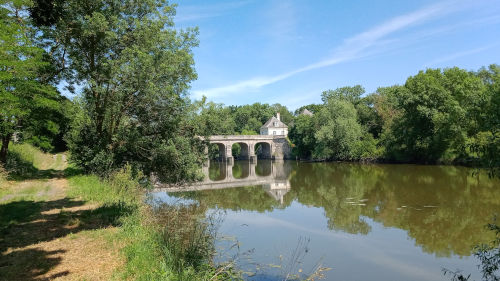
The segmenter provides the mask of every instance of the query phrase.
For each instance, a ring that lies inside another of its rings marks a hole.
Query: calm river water
[[[494,234],[485,228],[495,214],[500,214],[500,181],[463,167],[444,166],[396,165],[372,165],[337,163],[302,163],[293,161],[277,162],[259,160],[256,165],[245,161],[237,161],[231,167],[222,163],[212,162],[209,168],[205,168],[206,180],[196,186],[197,192],[155,192],[154,197],[169,202],[183,200],[204,206],[207,215],[215,213],[223,217],[219,230],[217,245],[220,254],[217,260],[237,259],[238,266],[246,271],[247,280],[282,280],[285,274],[296,274],[303,277],[319,266],[332,268],[324,273],[326,280],[450,280],[450,276],[443,276],[442,269],[461,270],[472,274],[471,279],[481,279],[477,268],[478,260],[472,256],[474,245],[492,240]]]

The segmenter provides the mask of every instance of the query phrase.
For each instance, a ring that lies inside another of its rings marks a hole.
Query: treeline
[[[194,103],[193,118],[196,131],[203,135],[232,134],[258,134],[260,126],[279,111],[282,121],[289,125],[289,138],[293,146],[293,156],[301,159],[318,160],[405,162],[430,164],[439,163],[447,163],[496,167],[500,166],[500,66],[492,65],[487,68],[483,67],[477,71],[469,71],[458,68],[440,69],[428,69],[408,78],[405,84],[378,88],[375,93],[367,94],[362,86],[345,87],[324,91],[321,95],[323,103],[306,105],[299,108],[292,114],[286,107],[279,104],[272,105],[256,103],[251,105],[235,106],[226,106],[203,100]],[[314,114],[302,114],[305,109]]]
[[[322,104],[305,106],[297,111],[308,108],[314,116],[298,115],[290,131],[290,138],[295,145],[296,154],[302,158],[338,160],[376,160],[423,163],[450,163],[483,165],[493,167],[500,167],[500,66],[492,65],[474,72],[468,71],[456,67],[447,69],[428,69],[408,78],[405,85],[379,88],[375,93],[367,95],[361,86],[345,87],[322,92]]]

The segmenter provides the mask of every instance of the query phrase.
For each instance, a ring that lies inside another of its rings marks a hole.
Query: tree
[[[344,99],[340,99],[331,97],[327,102],[324,108],[315,116],[316,123],[319,128],[315,135],[317,142],[316,148],[313,155],[318,158],[322,158],[342,160],[350,160],[357,159],[357,153],[356,149],[362,136],[362,130],[361,126],[357,121],[357,115],[356,110],[350,102]]]
[[[306,115],[300,115],[295,118],[294,125],[290,128],[289,137],[291,141],[295,146],[292,151],[299,157],[304,159],[308,159],[312,157],[312,152],[315,148],[316,144],[314,118],[310,116]]]
[[[356,86],[348,86],[331,90],[324,91],[321,96],[322,96],[322,101],[325,103],[329,100],[333,98],[336,99],[344,99],[351,103],[355,105],[360,101],[361,97],[365,92],[365,90],[362,86],[358,85],[354,85]]]
[[[192,115],[191,120],[192,126],[196,128],[196,133],[201,136],[220,135],[227,135],[234,134],[235,122],[231,114],[230,109],[221,104],[210,102],[206,102],[206,98],[204,96],[201,101],[197,101],[193,103],[193,108],[191,111]]]
[[[195,136],[195,130],[188,126],[187,114],[189,102],[186,96],[190,81],[196,78],[192,49],[197,45],[196,30],[177,30],[173,28],[174,7],[163,0],[128,2],[116,0],[92,0],[84,2],[74,0],[62,2],[63,14],[54,25],[42,28],[44,40],[50,42],[54,54],[59,54],[59,64],[69,84],[82,84],[79,115],[73,124],[73,130],[68,137],[72,160],[89,171],[104,172],[109,169],[121,166],[127,162],[146,172],[158,172],[161,179],[172,181],[195,178],[197,174],[191,169],[201,162],[203,148]]]
[[[231,110],[236,126],[235,131],[240,132],[240,133],[244,130],[259,132],[262,125],[270,118],[275,114],[275,110],[268,104],[255,103],[251,105],[235,106],[230,106]]]
[[[292,124],[293,120],[294,122],[294,117],[287,107],[282,105],[278,103],[272,105],[272,106],[274,109],[275,113],[280,113],[280,117],[281,121],[288,125]]]
[[[49,115],[60,110],[60,97],[55,88],[40,78],[40,71],[49,64],[44,61],[44,50],[36,46],[32,39],[33,31],[27,18],[23,17],[30,1],[7,2],[0,6],[0,86],[0,135],[1,141],[0,162],[6,163],[9,143],[15,133],[29,132],[40,140],[38,144],[50,148],[50,139],[40,139],[44,136],[43,132],[53,135],[59,133],[59,128],[56,122],[51,120]]]
[[[408,78],[403,88],[399,88],[396,92],[398,107],[401,111],[401,117],[394,123],[393,133],[396,140],[394,144],[408,160],[425,162],[450,161],[465,156],[466,138],[478,130],[478,111],[481,106],[483,91],[482,82],[473,74],[457,68],[443,70],[437,69],[429,69],[425,71],[421,71],[415,76]]]
[[[308,109],[312,114],[316,113],[320,111],[323,105],[317,104],[308,104],[310,105],[306,105],[302,106],[295,110],[294,115],[297,116],[301,114],[304,110],[304,109]]]

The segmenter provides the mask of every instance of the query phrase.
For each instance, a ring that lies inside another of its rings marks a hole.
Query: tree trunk
[[[12,134],[8,134],[7,136],[2,137],[2,145],[0,151],[0,163],[1,163],[5,164],[7,161],[7,156],[9,143],[12,136]]]

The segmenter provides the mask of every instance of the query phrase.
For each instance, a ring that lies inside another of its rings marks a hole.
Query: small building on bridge
[[[276,117],[271,117],[260,129],[260,135],[273,135],[286,137],[288,133],[288,126],[280,120],[280,112],[279,114],[278,112]]]

